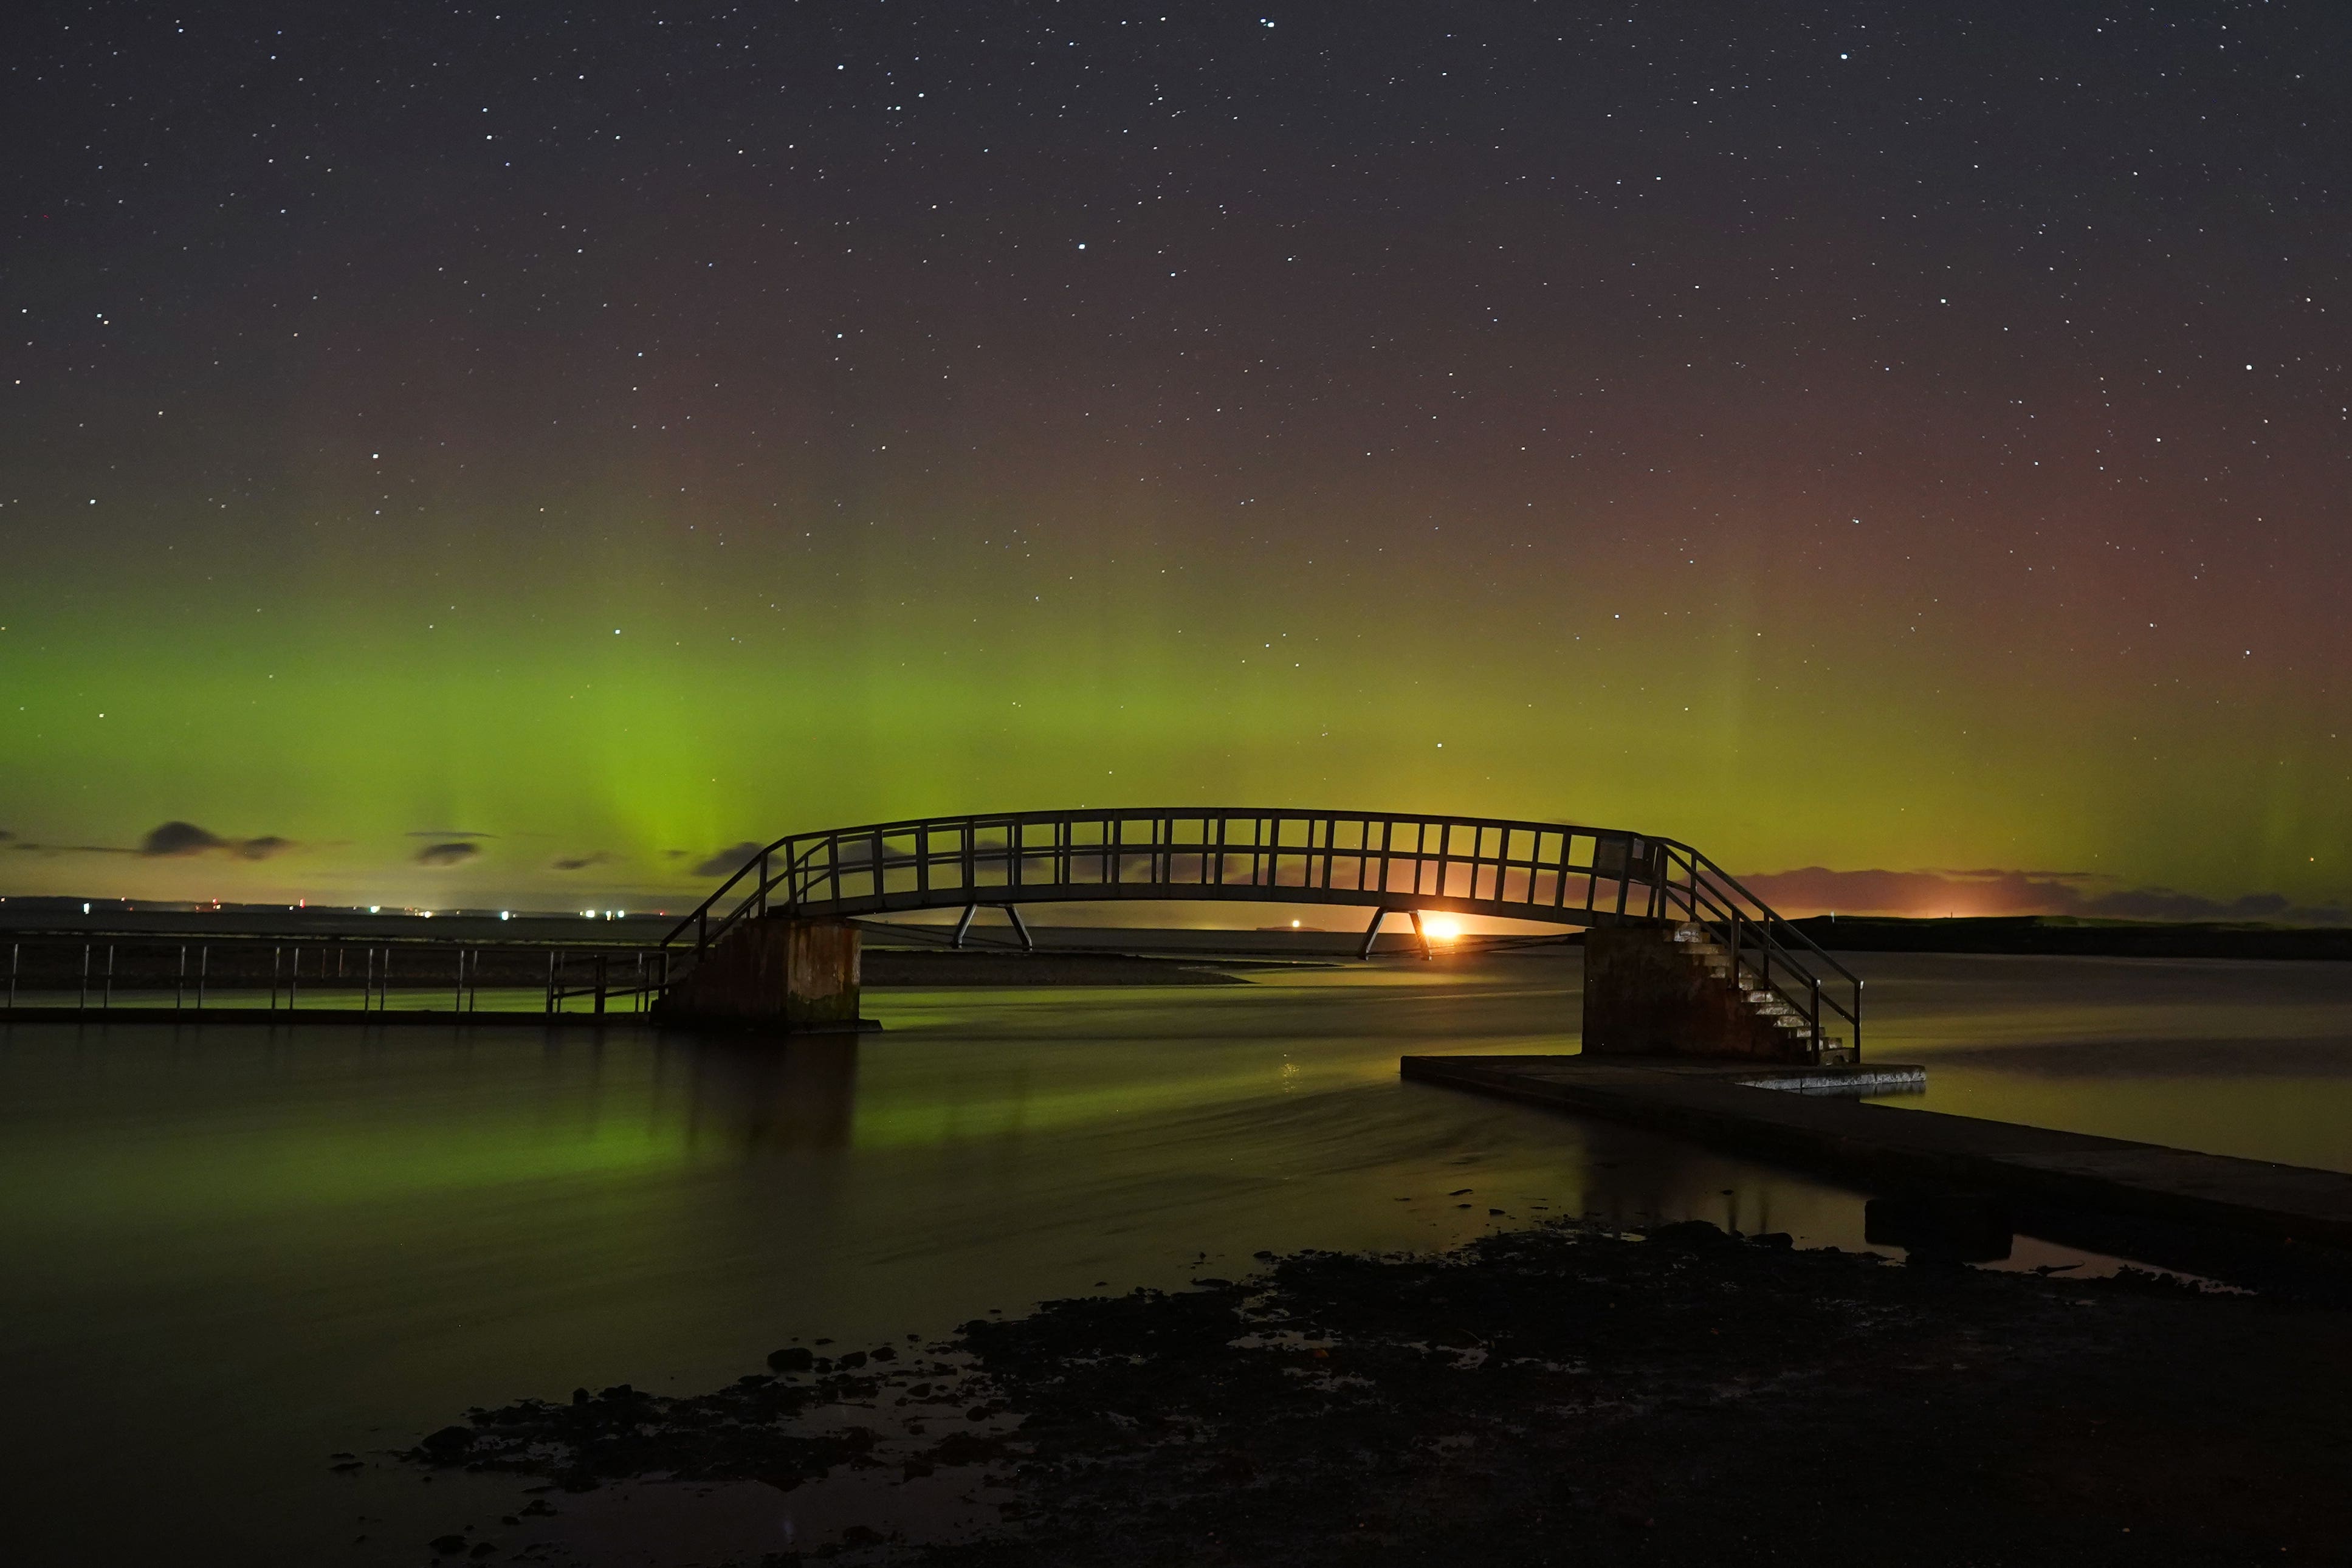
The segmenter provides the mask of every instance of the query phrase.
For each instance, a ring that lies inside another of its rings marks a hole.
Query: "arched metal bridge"
[[[1701,852],[1673,839],[1608,827],[1471,817],[1285,808],[1160,807],[1014,813],[913,819],[785,836],[758,851],[666,939],[669,974],[679,976],[740,921],[764,916],[846,918],[931,909],[981,908],[1118,900],[1346,905],[1375,910],[1364,948],[1387,913],[1454,912],[1570,926],[1681,925],[1730,954],[1730,982],[1811,1020],[1813,1038],[1842,1019],[1860,1046],[1861,981]]]

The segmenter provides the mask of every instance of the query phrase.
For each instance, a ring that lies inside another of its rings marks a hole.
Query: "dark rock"
[[[835,1364],[840,1368],[845,1370],[854,1370],[865,1366],[869,1359],[866,1352],[848,1352],[838,1357]]]
[[[448,1534],[435,1539],[428,1542],[429,1547],[435,1553],[445,1556],[457,1554],[465,1551],[468,1544],[463,1535]]]
[[[1787,1232],[1774,1232],[1758,1235],[1750,1238],[1751,1245],[1774,1250],[1790,1250],[1793,1248],[1793,1237]]]
[[[885,1362],[895,1361],[899,1353],[895,1347],[887,1344],[877,1347],[869,1352],[871,1359],[877,1362]]]
[[[886,1538],[881,1532],[868,1526],[858,1524],[846,1527],[842,1532],[841,1544],[845,1547],[856,1547],[877,1545],[883,1543]]]
[[[766,1357],[768,1367],[778,1373],[804,1372],[811,1370],[814,1359],[812,1352],[804,1348],[790,1347],[773,1351]]]
[[[1210,1289],[1231,1289],[1233,1281],[1220,1278],[1210,1277],[1192,1279],[1192,1283],[1196,1286]]]
[[[437,1430],[425,1437],[420,1446],[426,1454],[437,1459],[445,1459],[464,1452],[474,1445],[478,1436],[471,1428],[453,1425]]]
[[[572,1398],[573,1405],[580,1405],[586,1404],[592,1397],[589,1391],[584,1387],[575,1387]]]

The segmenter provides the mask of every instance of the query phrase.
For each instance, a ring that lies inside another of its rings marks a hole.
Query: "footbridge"
[[[1370,910],[1361,957],[1389,916],[1449,912],[1585,929],[1584,1045],[1589,1053],[1759,1056],[1786,1060],[1849,1061],[1859,1056],[1863,983],[1704,854],[1679,840],[1629,830],[1546,822],[1392,813],[1250,807],[1160,807],[1029,812],[913,819],[789,835],[760,849],[668,934],[665,1014],[808,1028],[855,1026],[859,916],[959,909],[958,943],[981,908],[1004,909],[1028,945],[1022,905],[1132,900],[1349,906]]]

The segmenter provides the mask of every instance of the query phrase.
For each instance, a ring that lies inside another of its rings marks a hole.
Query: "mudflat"
[[[2337,1308],[2210,1289],[2137,1269],[2082,1281],[1791,1247],[1785,1237],[1737,1237],[1694,1220],[1633,1235],[1573,1221],[1497,1234],[1439,1256],[1269,1255],[1252,1279],[1053,1302],[1023,1318],[970,1321],[952,1341],[828,1357],[793,1346],[713,1394],[672,1399],[620,1389],[470,1413],[406,1454],[407,1463],[537,1477],[543,1508],[559,1514],[607,1486],[654,1478],[800,1488],[847,1470],[961,1492],[968,1525],[927,1540],[882,1500],[870,1519],[784,1557],[956,1564],[1560,1563],[1886,1564],[2339,1563],[2352,1523],[2352,1318]],[[488,1533],[465,1543],[567,1558]]]

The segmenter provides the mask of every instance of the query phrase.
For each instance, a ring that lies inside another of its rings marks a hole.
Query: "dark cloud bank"
[[[719,850],[694,867],[694,874],[702,877],[724,877],[731,875],[764,847],[764,844],[755,841],[746,841]]]
[[[2098,889],[2101,879],[2090,873],[2000,869],[1896,871],[1882,869],[1843,871],[1813,867],[1742,879],[1760,898],[1787,912],[1839,911],[1907,916],[2045,915],[2171,921],[2267,921],[2335,925],[2347,920],[2346,910],[2336,906],[2297,906],[2285,894],[2258,891],[2226,901],[2164,888]]]
[[[293,847],[293,841],[273,834],[245,839],[225,838],[188,821],[173,820],[160,825],[147,835],[135,853],[148,858],[179,858],[219,852],[251,860],[265,860]]]

